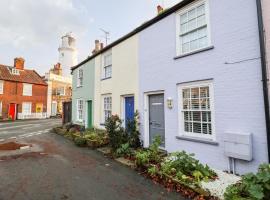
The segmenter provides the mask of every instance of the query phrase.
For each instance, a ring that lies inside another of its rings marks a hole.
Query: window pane
[[[209,87],[201,87],[200,90],[200,96],[201,98],[208,97],[209,97]]]
[[[191,121],[192,119],[192,115],[191,117],[192,112],[186,111],[184,113],[184,120],[187,121]]]
[[[185,53],[190,51],[189,48],[190,50],[189,45],[189,43],[186,43],[182,45],[182,53]]]
[[[184,23],[186,24],[182,24],[181,27],[180,33],[182,34],[188,31],[188,26],[187,28],[188,24],[189,23]]]
[[[186,122],[184,123],[185,125],[185,132],[192,132],[192,123],[190,122]]]
[[[204,15],[205,13],[205,5],[204,4],[200,6],[197,8],[197,16]]]
[[[191,97],[194,98],[199,98],[199,88],[192,88],[191,91]]]
[[[202,132],[201,129],[201,123],[193,123],[193,133],[201,133]]]
[[[202,26],[206,24],[206,19],[205,15],[203,15],[197,18],[197,27],[198,27]]]
[[[210,103],[208,98],[205,98],[201,99],[201,109],[204,110],[209,110],[210,108]]]
[[[203,134],[208,134],[208,124],[202,124],[202,125],[203,131],[202,129]]]
[[[192,51],[197,49],[198,47],[198,40],[193,40],[192,42],[191,40],[190,47],[191,52]]]
[[[196,9],[195,8],[191,10],[188,12],[188,19],[191,20],[195,18],[196,18]]]
[[[198,29],[197,34],[198,34],[198,38],[201,38],[207,36],[207,28],[206,27]]]
[[[190,98],[190,89],[183,89],[183,98]]]
[[[191,102],[191,108],[195,110],[200,109],[199,99],[192,99]]]
[[[200,122],[201,122],[201,112],[192,112],[193,114],[193,121]]]
[[[208,42],[207,39],[207,37],[204,37],[198,40],[198,46],[199,48],[206,47]]]
[[[190,31],[195,29],[196,27],[197,29],[196,20],[197,19],[194,19],[188,22],[188,30]]]
[[[183,13],[180,17],[180,23],[182,24],[186,23],[188,19],[187,14],[186,12],[184,15]]]

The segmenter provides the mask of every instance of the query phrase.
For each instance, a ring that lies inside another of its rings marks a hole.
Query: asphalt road
[[[49,132],[49,129],[60,124],[60,120],[52,120],[29,121],[4,124],[0,124],[0,137],[3,141],[1,143],[14,140],[16,136],[17,142],[27,143],[39,146],[42,151],[38,153],[26,153],[19,156],[13,156],[0,157],[0,200],[64,200],[68,199],[81,200],[168,200],[185,200],[179,194],[172,192],[167,192],[162,186],[154,184],[151,180],[145,178],[134,171],[110,159],[105,157],[99,152],[85,148],[78,148],[73,143],[58,135]],[[2,156],[4,152],[0,152]]]

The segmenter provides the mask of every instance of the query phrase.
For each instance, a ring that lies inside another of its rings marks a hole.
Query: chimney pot
[[[17,57],[19,58],[15,58],[14,61],[14,66],[15,68],[20,70],[24,70],[24,66],[25,60],[21,57]]]
[[[158,5],[157,8],[157,13],[158,15],[161,14],[164,10],[162,6]]]

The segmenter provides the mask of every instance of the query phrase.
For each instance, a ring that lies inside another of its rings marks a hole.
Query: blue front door
[[[132,121],[134,117],[134,97],[125,97],[125,122],[126,128],[128,123],[131,119]]]

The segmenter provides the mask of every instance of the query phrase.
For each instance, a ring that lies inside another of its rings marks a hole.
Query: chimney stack
[[[164,10],[162,6],[158,5],[157,8],[157,13],[158,15],[161,14]]]
[[[15,58],[14,61],[14,67],[19,70],[24,70],[24,66],[25,60],[21,57],[17,57],[19,58]]]
[[[99,40],[95,40],[95,48],[92,52],[92,54],[95,54],[104,48],[104,46],[102,42],[101,44]]]

